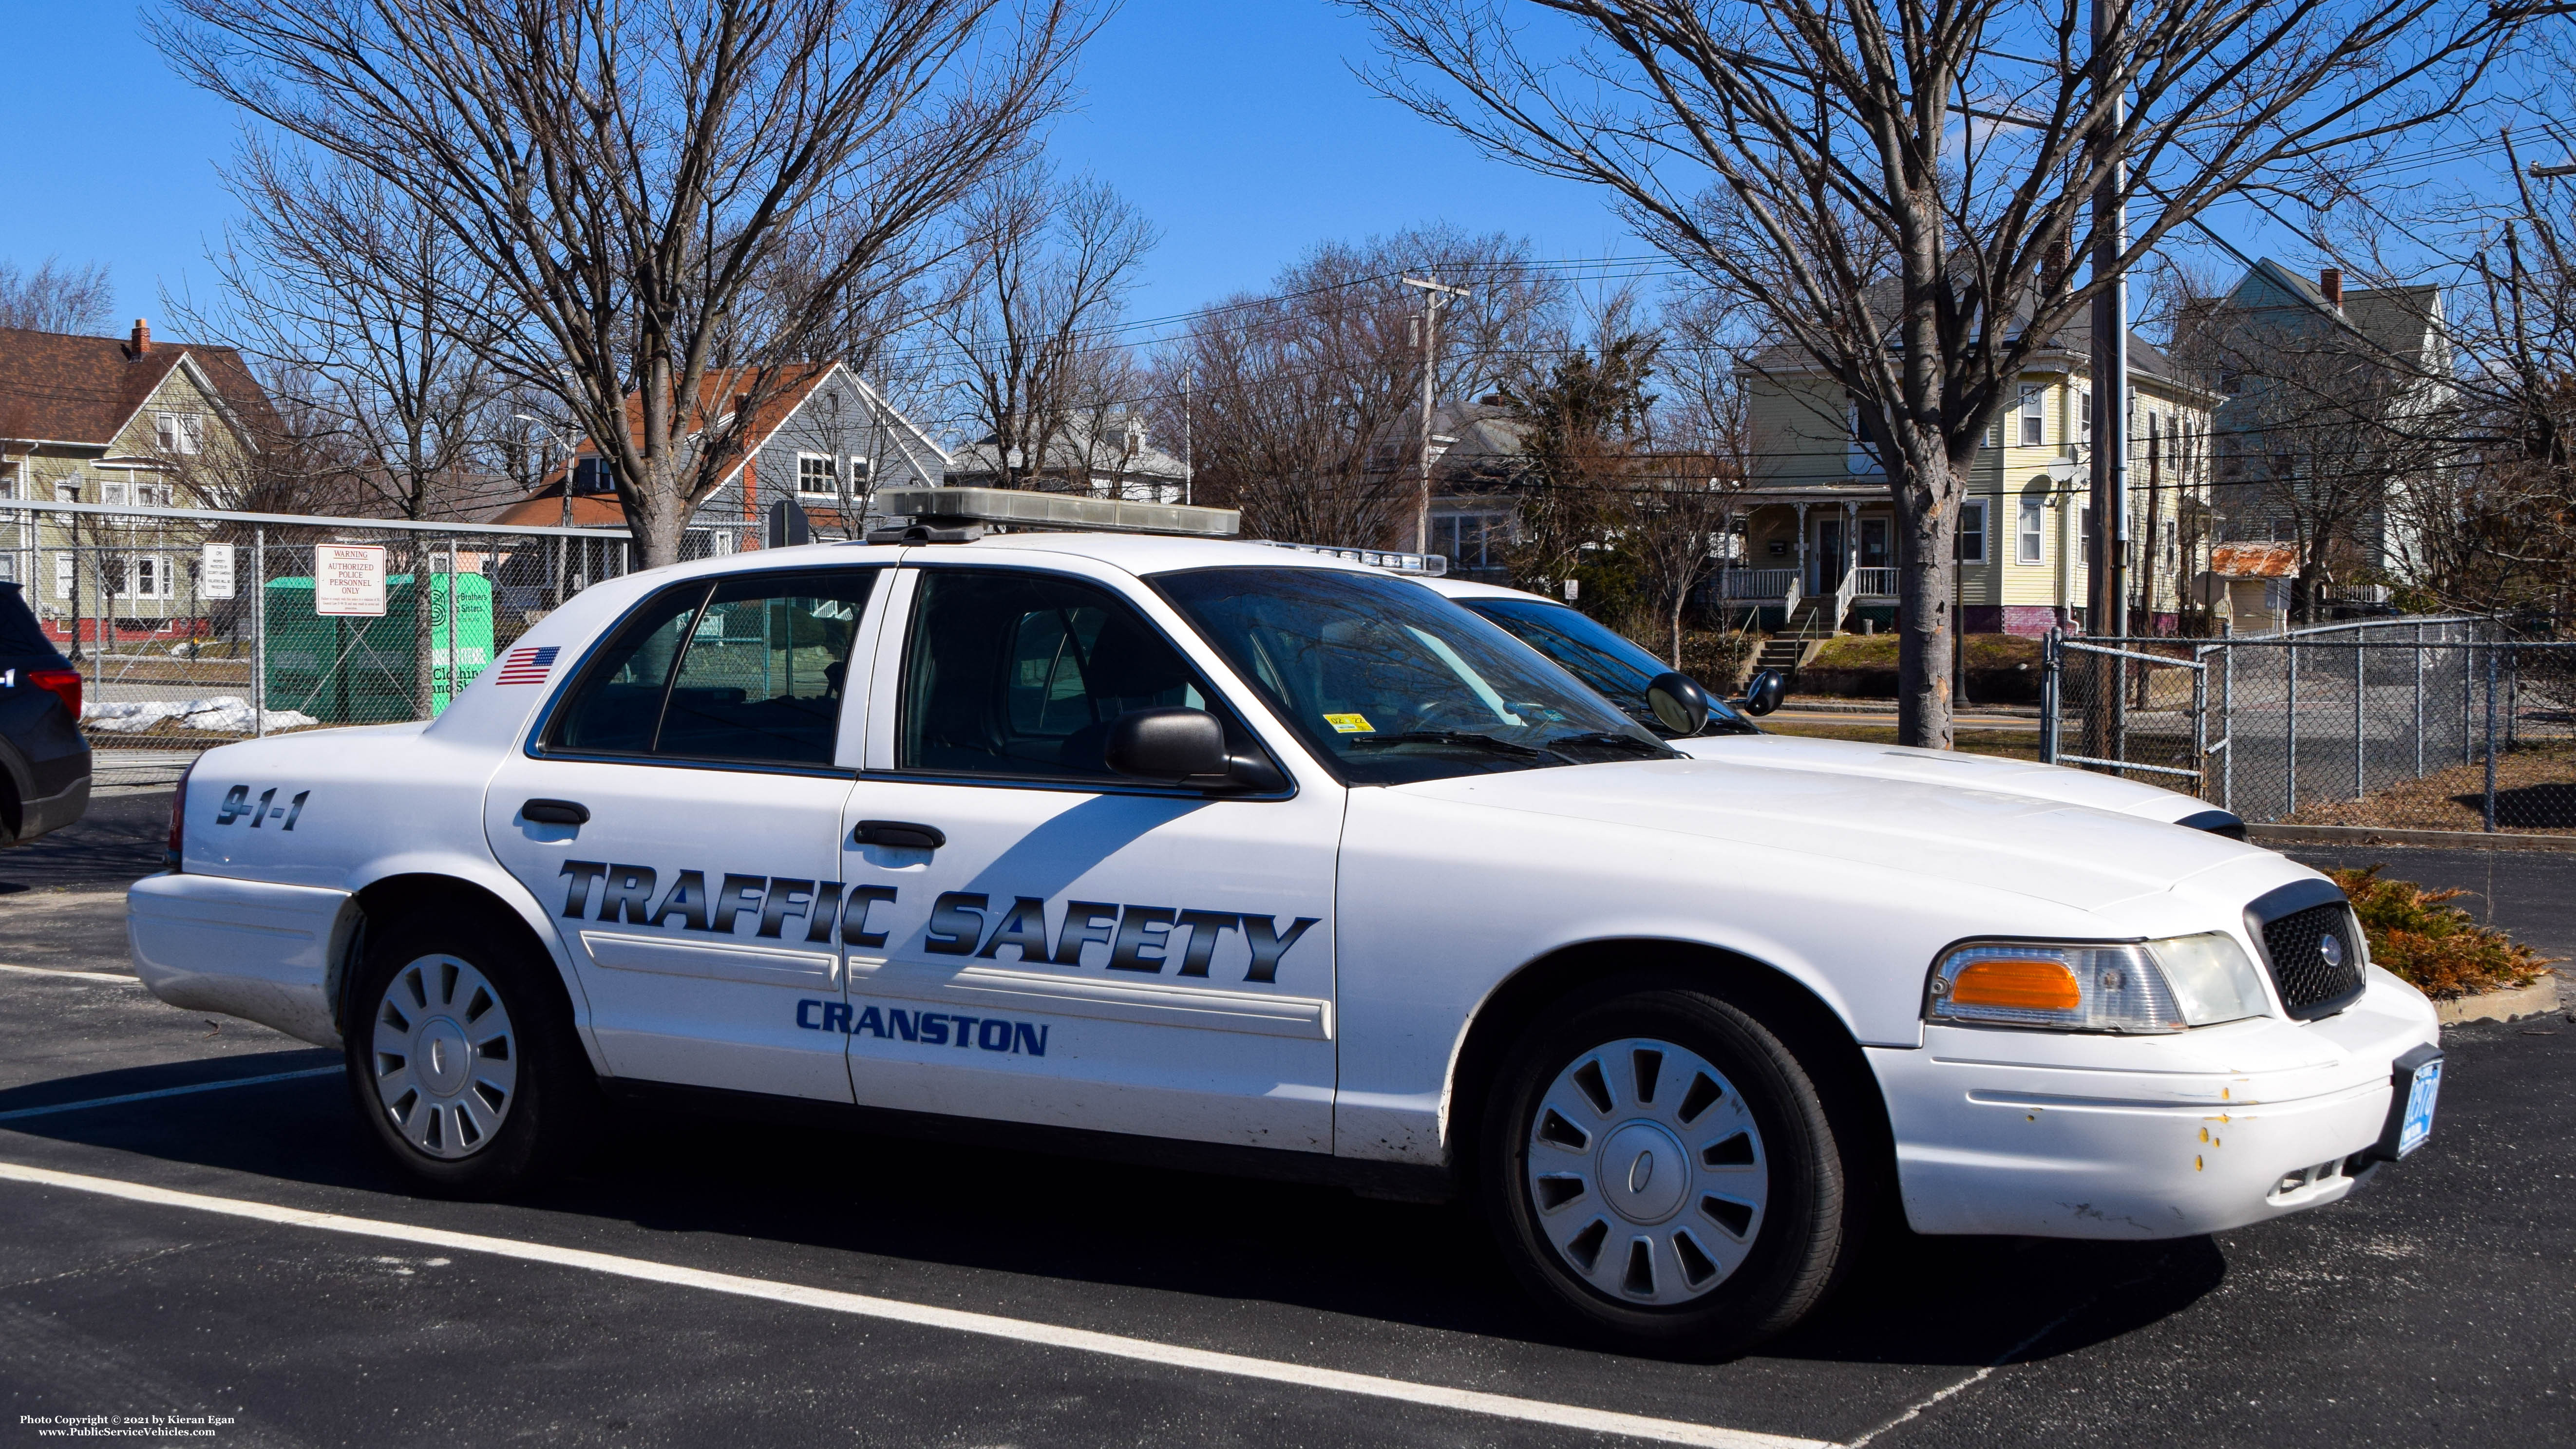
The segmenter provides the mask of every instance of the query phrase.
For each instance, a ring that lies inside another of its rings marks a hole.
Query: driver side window
[[[897,767],[938,773],[1115,780],[1101,758],[1109,726],[1122,714],[1163,705],[1213,709],[1209,691],[1179,653],[1126,603],[1107,591],[1076,580],[1030,572],[945,568],[926,572],[915,597],[907,646]]]

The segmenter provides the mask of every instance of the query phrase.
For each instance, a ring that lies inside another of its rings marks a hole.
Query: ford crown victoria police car
[[[1937,780],[1981,790],[2084,805],[2246,838],[2241,818],[2186,795],[2114,776],[1981,755],[1766,734],[1744,716],[1757,711],[1710,701],[1705,723],[1686,730],[1658,718],[1649,700],[1650,686],[1667,673],[1666,666],[1638,645],[1563,603],[1520,590],[1445,576],[1420,580],[1424,585],[1493,621],[1557,662],[1683,753],[1696,757],[1767,763],[1898,780]]]
[[[1852,1261],[1865,1220],[1891,1202],[1919,1232],[2158,1238],[2235,1227],[2333,1200],[2428,1130],[2439,1063],[2427,1001],[2367,961],[2349,907],[2329,881],[2271,852],[2133,814],[1919,777],[1818,768],[1784,752],[1681,754],[1505,631],[1403,578],[1304,554],[1174,538],[1021,534],[959,545],[793,547],[686,564],[591,587],[543,620],[432,723],[300,733],[207,752],[180,791],[172,869],[131,889],[135,964],[159,997],[344,1046],[353,1097],[385,1149],[431,1191],[496,1193],[579,1152],[602,1093],[678,1087],[839,1104],[900,1128],[1031,1131],[1051,1142],[1237,1161],[1475,1195],[1528,1288],[1578,1322],[1627,1345],[1671,1353],[1732,1351],[1796,1322]]]

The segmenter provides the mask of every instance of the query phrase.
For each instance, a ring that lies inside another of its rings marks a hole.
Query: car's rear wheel
[[[1843,1153],[1814,1082],[1793,1053],[1761,1021],[1714,995],[1682,988],[1649,988],[1579,1002],[1526,1033],[1502,1066],[1479,1157],[1482,1195],[1507,1257],[1527,1288],[1587,1333],[1634,1351],[1695,1357],[1735,1354],[1792,1326],[1822,1299],[1858,1239],[1859,1197],[1847,1182]]]
[[[598,1090],[544,962],[526,943],[484,921],[445,913],[419,913],[371,930],[344,1035],[349,1083],[361,1116],[398,1165],[421,1186],[444,1195],[486,1196],[509,1191],[566,1164],[589,1136]]]

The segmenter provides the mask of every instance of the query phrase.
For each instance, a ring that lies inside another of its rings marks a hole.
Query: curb
[[[2247,826],[2250,840],[2280,844],[2428,846],[2478,850],[2576,852],[2576,834],[2558,835],[2393,829],[2347,826],[2256,824]]]
[[[2545,972],[2529,986],[2491,991],[2455,999],[2433,1002],[2442,1025],[2488,1020],[2509,1021],[2522,1017],[2556,1013],[2559,1008],[2558,982],[2554,975]]]

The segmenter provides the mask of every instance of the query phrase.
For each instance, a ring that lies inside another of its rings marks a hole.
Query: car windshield
[[[1668,670],[1664,663],[1633,642],[1573,608],[1539,599],[1476,597],[1457,601],[1465,608],[1500,625],[1577,676],[1643,726],[1668,739],[1676,735],[1657,720],[1647,699],[1647,684]],[[1712,691],[1706,734],[1760,734],[1751,721],[1718,700]]]
[[[1200,570],[1156,576],[1153,583],[1346,781],[1356,784],[1388,784],[1461,775],[1626,759],[1674,757],[1670,749],[1574,678],[1495,626],[1416,584],[1386,576],[1327,569],[1254,567]]]

